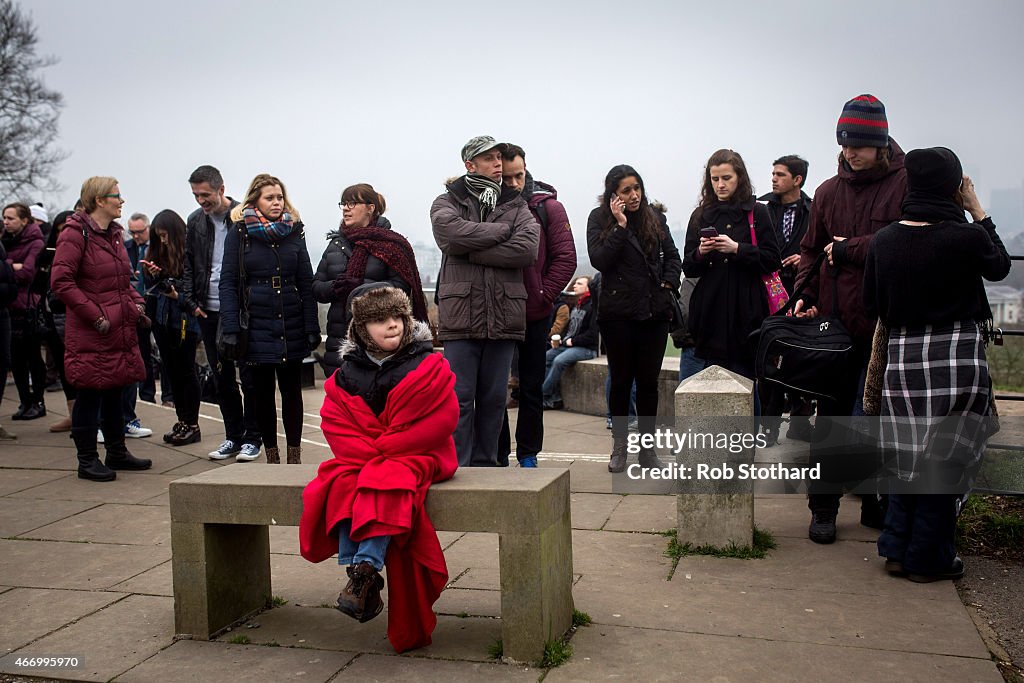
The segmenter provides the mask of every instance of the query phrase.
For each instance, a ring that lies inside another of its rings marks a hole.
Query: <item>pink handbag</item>
[[[760,275],[764,286],[768,302],[769,314],[773,314],[782,309],[789,302],[789,296],[784,286],[781,281],[778,270],[768,275]],[[753,210],[751,209],[748,213],[748,222],[750,229],[751,243],[757,247],[757,241],[755,232]]]

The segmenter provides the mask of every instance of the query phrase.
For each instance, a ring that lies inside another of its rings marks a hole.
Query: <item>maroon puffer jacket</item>
[[[16,236],[5,241],[9,264],[21,263],[24,267],[13,272],[19,288],[17,298],[8,306],[12,310],[24,311],[31,307],[38,306],[40,299],[39,294],[30,294],[30,287],[36,275],[36,261],[44,246],[44,238],[38,224],[30,223]]]
[[[144,301],[132,285],[130,264],[123,243],[123,228],[115,222],[105,232],[86,214],[77,211],[68,220],[58,239],[51,275],[51,289],[67,306],[65,370],[68,379],[75,388],[106,389],[126,386],[145,378],[145,370],[138,346],[136,324],[140,316],[136,306]],[[102,316],[110,322],[110,330],[102,336],[92,325]]]
[[[865,172],[855,173],[843,161],[839,165],[838,174],[822,183],[815,192],[808,229],[801,243],[801,259],[796,284],[798,289],[805,280],[809,283],[803,296],[809,304],[817,304],[821,315],[830,315],[833,310],[833,269],[825,261],[817,272],[810,272],[815,259],[836,236],[848,238],[843,243],[844,261],[838,270],[836,313],[853,337],[863,344],[870,344],[877,321],[867,314],[863,301],[864,266],[870,242],[879,229],[899,219],[907,185],[903,150],[890,138],[892,154],[888,170],[882,175]]]
[[[548,318],[551,314],[554,300],[571,279],[577,265],[575,246],[568,217],[563,205],[557,199],[557,192],[554,187],[539,181],[534,181],[534,192],[528,200],[528,205],[537,222],[541,226],[537,259],[532,265],[523,269],[523,278],[527,291],[526,320],[532,322]],[[548,223],[545,230],[536,206],[543,203],[547,213]]]

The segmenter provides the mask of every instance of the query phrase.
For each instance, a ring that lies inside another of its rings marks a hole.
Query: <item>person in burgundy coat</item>
[[[108,177],[91,177],[83,183],[81,194],[82,209],[71,216],[59,237],[51,273],[51,288],[67,308],[66,331],[65,375],[79,393],[72,414],[72,436],[77,447],[78,477],[95,481],[110,481],[116,478],[116,470],[139,470],[151,468],[151,460],[134,457],[125,446],[121,396],[123,388],[145,378],[145,369],[139,349],[136,325],[144,315],[144,301],[132,284],[130,264],[123,243],[123,228],[116,222],[124,202],[116,179]],[[105,464],[99,460],[97,449],[97,414],[100,418],[106,453]]]

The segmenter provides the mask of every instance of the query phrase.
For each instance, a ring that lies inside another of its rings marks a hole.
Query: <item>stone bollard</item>
[[[732,542],[739,546],[752,545],[754,520],[753,486],[751,481],[710,480],[694,482],[677,495],[677,537],[680,544],[727,546]],[[753,427],[753,381],[718,366],[711,366],[683,381],[675,391],[675,410],[677,430],[692,429],[694,433],[749,430]],[[676,456],[678,464],[691,468],[690,472],[695,475],[697,462],[713,465],[725,462],[727,452],[713,448],[691,448],[680,451]],[[751,447],[738,454],[728,454],[728,462],[734,467],[740,463],[753,463],[755,449]]]

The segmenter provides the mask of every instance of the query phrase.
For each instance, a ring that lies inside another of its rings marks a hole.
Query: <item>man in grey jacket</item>
[[[430,214],[434,237],[444,256],[438,283],[439,333],[447,358],[456,377],[455,391],[460,402],[460,418],[453,436],[460,466],[498,466],[497,444],[504,414],[506,385],[515,343],[525,338],[527,292],[523,282],[522,269],[534,262],[538,252],[539,227],[518,191],[502,186],[502,155],[505,146],[488,135],[472,138],[462,149],[462,160],[468,173],[447,183],[446,192],[433,201]]]

